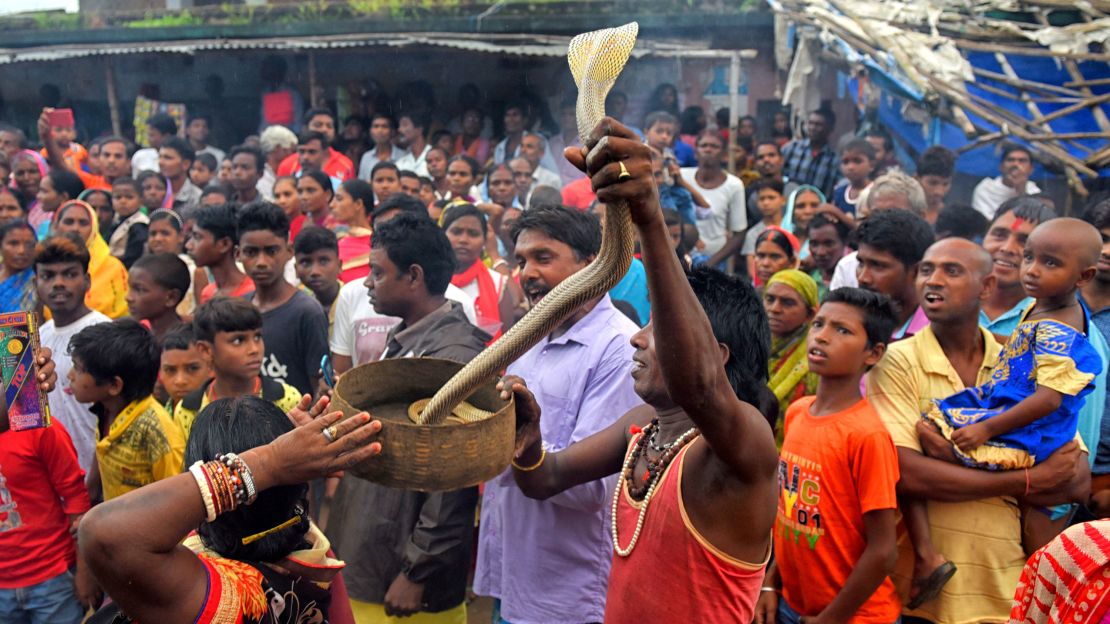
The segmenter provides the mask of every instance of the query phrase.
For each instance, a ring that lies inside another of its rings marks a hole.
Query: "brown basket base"
[[[380,361],[359,366],[345,373],[340,379],[333,394],[332,406],[349,417],[365,410],[382,422],[382,430],[377,439],[382,445],[382,453],[351,470],[356,476],[385,486],[422,491],[443,491],[475,485],[497,476],[507,468],[512,458],[515,435],[515,414],[513,401],[501,401],[493,380],[480,388],[466,400],[476,407],[493,413],[489,418],[474,422],[459,422],[453,419],[438,425],[417,425],[410,420],[407,412],[411,402],[430,397],[463,366],[455,362],[426,358],[406,358]]]

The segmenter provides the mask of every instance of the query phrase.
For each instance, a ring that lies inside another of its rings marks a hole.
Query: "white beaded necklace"
[[[641,505],[633,535],[626,549],[621,547],[618,532],[617,510],[620,498],[625,489],[627,480],[625,474],[631,475],[632,463],[640,456],[634,452],[630,452],[623,465],[614,494],[611,510],[611,534],[615,552],[622,557],[628,557],[632,552],[638,541],[650,502],[667,469],[663,467],[650,484]],[[684,446],[699,434],[697,428],[693,427],[685,432],[664,448],[668,449],[676,446]],[[649,435],[646,430],[640,435]],[[675,456],[671,461],[677,458],[677,452]]]

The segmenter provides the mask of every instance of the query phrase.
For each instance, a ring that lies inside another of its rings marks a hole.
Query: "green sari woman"
[[[802,397],[816,394],[817,376],[809,371],[806,344],[811,322],[818,306],[818,286],[810,276],[799,270],[787,269],[776,273],[769,279],[763,293],[764,305],[772,335],[772,347],[768,366],[770,379],[768,385],[780,403],[780,413],[775,429],[776,443],[781,448],[783,432],[782,423],[787,409],[792,402]]]

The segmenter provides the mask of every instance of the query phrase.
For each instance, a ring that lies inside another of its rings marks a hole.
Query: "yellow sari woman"
[[[85,241],[90,257],[88,272],[91,280],[91,286],[86,295],[85,301],[87,306],[102,313],[111,318],[118,318],[128,315],[128,310],[125,299],[128,289],[128,274],[123,264],[110,253],[108,246],[100,234],[96,209],[86,202],[79,200],[71,200],[62,204],[57,211],[54,226],[54,233],[74,232]]]
[[[783,431],[782,424],[786,411],[790,404],[801,397],[816,394],[817,376],[809,371],[808,366],[806,343],[811,320],[818,306],[818,289],[815,281],[801,270],[789,269],[777,272],[768,281],[763,292],[764,304],[772,334],[772,346],[768,365],[769,375],[768,385],[780,403],[780,414],[775,428],[776,442],[781,448]]]

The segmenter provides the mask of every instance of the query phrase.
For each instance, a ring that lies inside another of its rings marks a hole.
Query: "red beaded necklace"
[[[662,454],[653,460],[649,458],[645,485],[637,486],[632,473],[640,456],[646,453],[646,448],[658,429],[658,419],[653,419],[652,423],[643,429],[635,447],[626,460],[618,479],[612,502],[610,522],[611,536],[616,554],[622,557],[628,557],[637,544],[651,499],[660,483],[663,474],[682,448],[698,437],[699,433],[696,427],[692,427],[670,443],[662,446],[663,450]],[[629,494],[635,500],[640,500],[640,509],[632,538],[626,547],[621,546],[618,531],[617,513],[620,497],[626,486]]]

